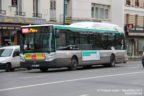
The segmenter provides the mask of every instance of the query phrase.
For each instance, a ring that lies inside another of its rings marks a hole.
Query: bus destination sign
[[[22,31],[23,34],[30,33],[34,33],[38,32],[38,29],[30,28],[23,28]]]

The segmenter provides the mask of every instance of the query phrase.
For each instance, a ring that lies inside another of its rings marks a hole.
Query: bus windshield
[[[24,53],[27,52],[31,53],[34,52],[50,52],[51,50],[51,42],[52,36],[51,36],[52,34],[49,29],[51,28],[48,27],[36,27],[32,28],[23,28],[22,31],[22,35],[23,39],[21,41],[21,49]]]

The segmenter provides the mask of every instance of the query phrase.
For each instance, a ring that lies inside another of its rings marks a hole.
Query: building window
[[[56,1],[55,0],[51,0],[50,3],[50,20],[56,20]]]
[[[110,6],[106,5],[97,4],[93,3],[91,9],[91,17],[98,20],[108,20],[109,18]]]
[[[33,0],[33,13],[38,13],[39,9],[38,11],[39,7],[38,4],[38,0]]]
[[[135,6],[138,7],[139,7],[139,0],[136,0],[135,2]]]
[[[23,5],[22,0],[18,0],[17,3],[18,3],[16,9],[16,15],[23,16],[25,16],[25,12],[23,12],[22,8],[22,6],[23,8],[22,3]]]
[[[2,5],[2,0],[0,0],[0,14],[5,15],[7,13],[5,12],[7,11],[3,10]]]
[[[126,0],[126,5],[129,6],[130,6],[131,3],[130,0]]]
[[[93,19],[94,17],[94,7],[92,7],[91,9],[91,13],[93,13],[91,15]]]
[[[66,0],[65,7],[65,13],[67,17],[70,17],[71,15],[71,1],[70,0]]]
[[[0,10],[2,10],[2,0],[0,0]]]
[[[39,0],[33,0],[33,17],[41,17],[43,15],[39,13],[39,2],[40,4]]]

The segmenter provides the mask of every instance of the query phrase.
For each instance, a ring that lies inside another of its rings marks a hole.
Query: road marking
[[[46,77],[49,76],[49,74],[46,75],[39,75],[39,76],[26,76],[26,77],[20,77],[16,79],[33,79],[33,78],[41,78],[41,77]],[[93,70],[92,68],[91,70],[86,70],[84,71],[82,70],[82,73],[86,72],[87,73],[87,72],[99,72],[99,71],[106,70],[107,69]],[[132,69],[134,68],[142,68],[142,67],[128,67]],[[13,78],[10,78],[10,79],[8,78],[6,80],[15,80],[15,78],[13,79]],[[11,73],[10,76],[13,77]],[[76,73],[77,71],[75,71]],[[8,76],[8,77],[10,77]],[[118,68],[118,67],[117,67]],[[74,72],[74,71],[73,71]],[[15,75],[14,75],[15,76]]]
[[[0,89],[0,92],[8,91],[20,89],[27,88],[35,87],[40,86],[50,85],[54,84],[58,84],[72,82],[85,80],[94,79],[102,78],[111,77],[118,76],[131,75],[142,73],[144,73],[144,71],[140,71],[138,72],[124,73],[119,74],[107,75],[99,76],[91,77],[83,78],[75,79],[60,81],[51,82],[36,84],[23,86],[8,88]]]
[[[84,95],[79,95],[82,96],[90,96],[87,94],[82,94]]]

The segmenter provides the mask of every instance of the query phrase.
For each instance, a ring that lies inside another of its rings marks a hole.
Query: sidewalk
[[[142,56],[128,56],[128,61],[141,61]]]

